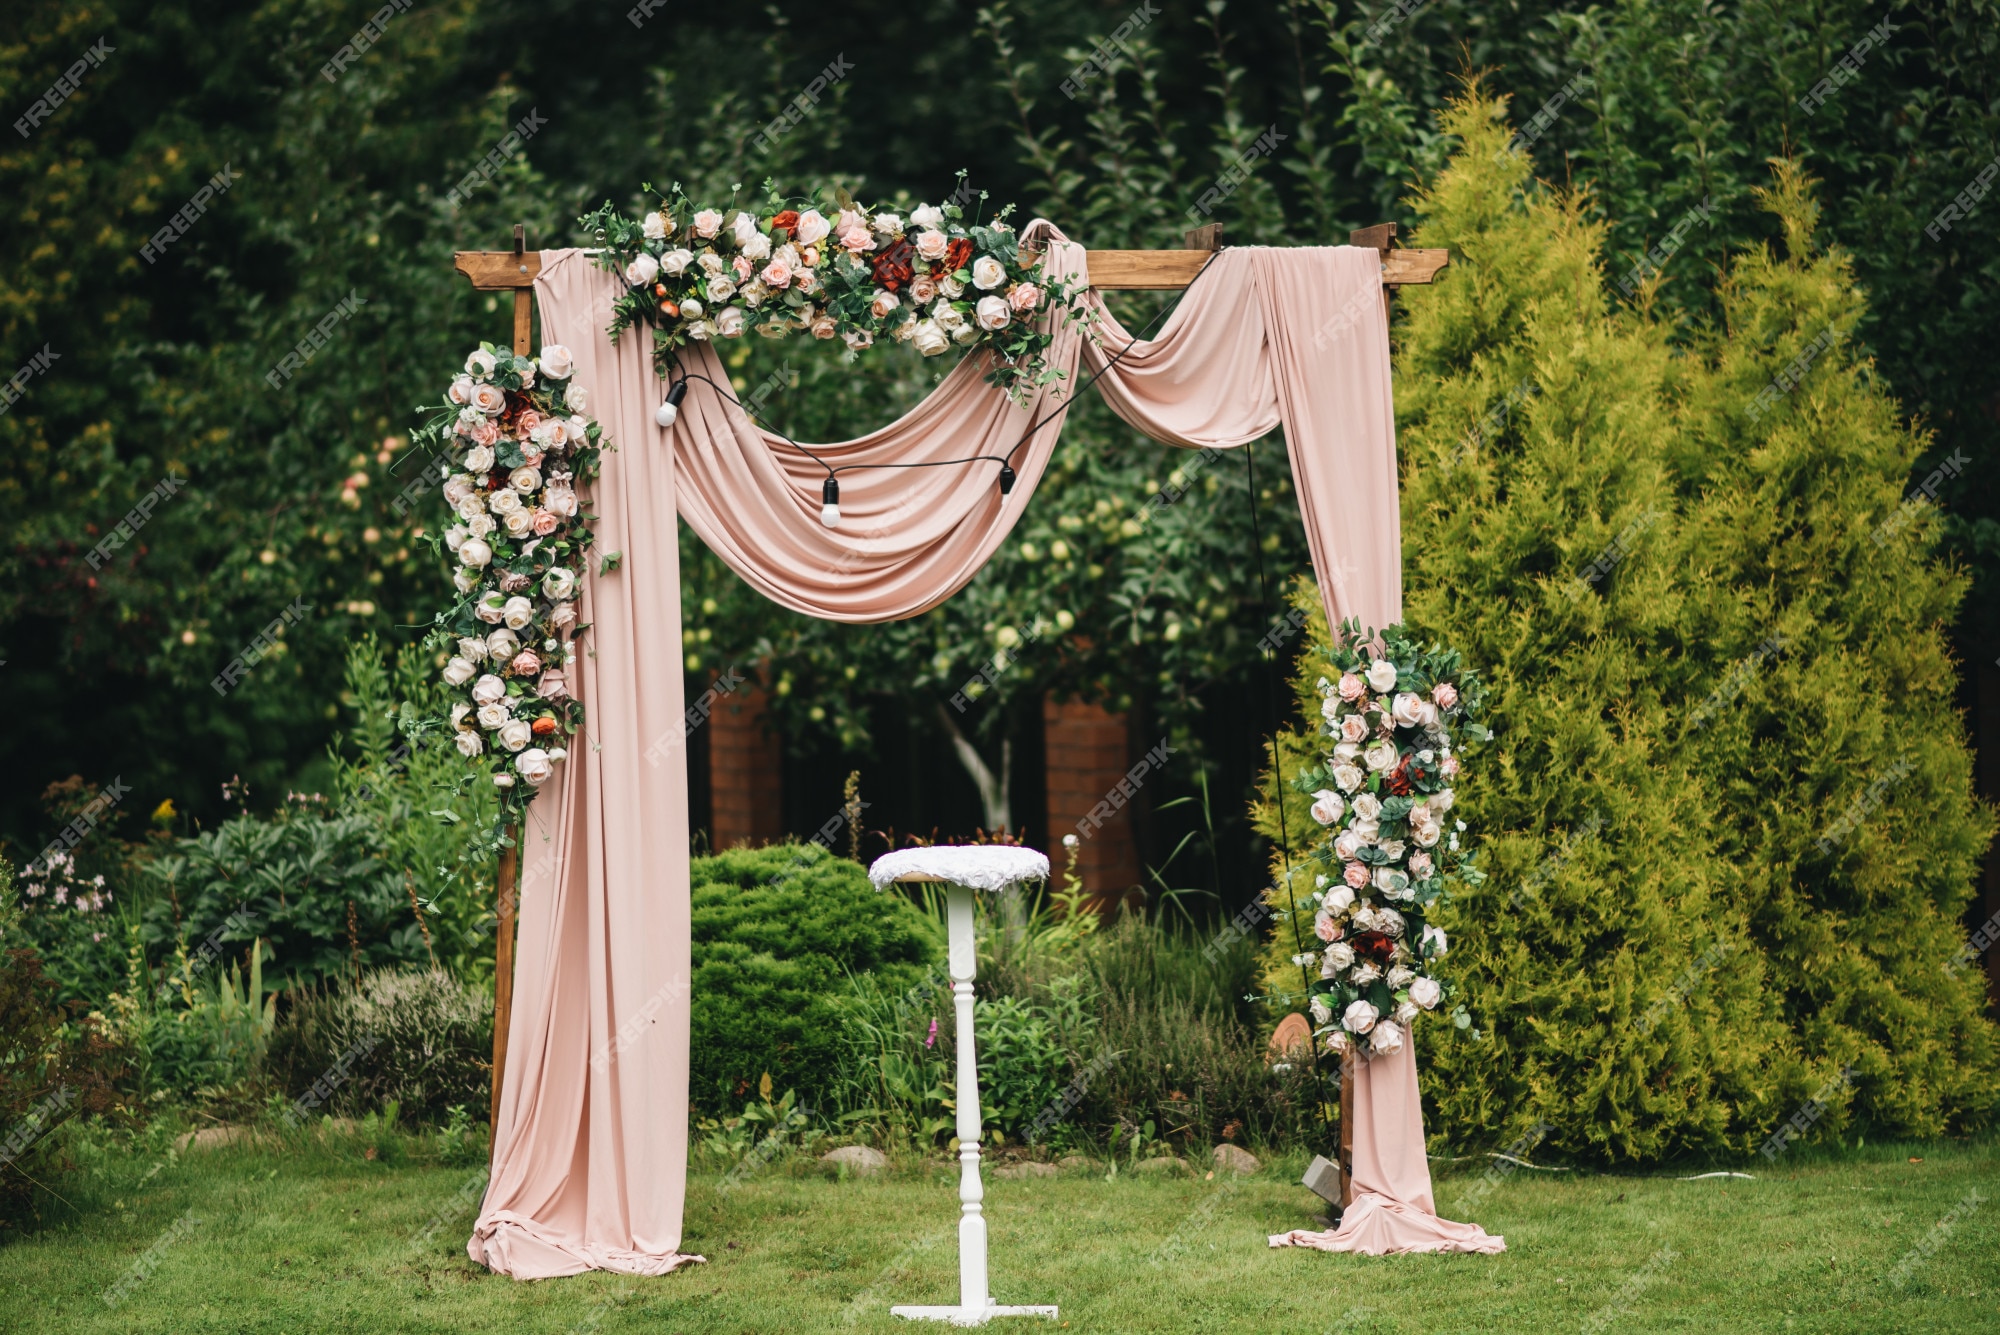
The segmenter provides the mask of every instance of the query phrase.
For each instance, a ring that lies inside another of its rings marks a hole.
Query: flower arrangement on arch
[[[1294,961],[1320,967],[1308,993],[1316,1033],[1333,1053],[1386,1054],[1402,1050],[1414,1019],[1443,1006],[1456,991],[1434,968],[1448,948],[1446,933],[1428,920],[1432,907],[1446,900],[1449,880],[1476,884],[1484,879],[1460,841],[1466,824],[1452,815],[1463,764],[1456,737],[1484,740],[1491,734],[1471,719],[1481,711],[1484,688],[1455,651],[1421,644],[1399,626],[1368,637],[1351,621],[1340,628],[1328,657],[1339,679],[1317,681],[1322,713],[1316,732],[1331,744],[1323,763],[1294,777],[1294,788],[1313,797],[1315,888],[1307,898],[1319,947]],[[1454,1018],[1461,1028],[1471,1021],[1461,1008]]]
[[[855,353],[883,339],[908,343],[927,358],[958,348],[990,350],[994,357],[986,379],[1010,392],[1063,378],[1044,358],[1052,336],[1043,311],[1059,307],[1067,318],[1084,318],[1072,302],[1078,292],[1044,274],[1040,252],[1024,254],[1004,208],[991,222],[968,222],[959,204],[919,205],[907,214],[864,208],[843,190],[824,211],[812,199],[780,197],[767,181],[765,203],[757,209],[697,205],[678,186],[654,195],[658,204],[639,219],[628,218],[608,204],[579,220],[600,243],[596,263],[619,276],[628,289],[614,304],[613,339],[635,325],[652,325],[656,366],[666,376],[677,351],[692,342],[733,339],[752,331],[775,339],[802,333],[818,339],[839,338]]]
[[[533,360],[482,342],[450,385],[437,415],[412,434],[438,464],[450,522],[426,538],[452,566],[456,601],[435,618],[425,644],[447,652],[441,675],[462,696],[436,725],[446,731],[459,752],[500,789],[503,807],[523,808],[567,754],[567,740],[583,725],[583,707],[569,691],[578,640],[586,629],[578,608],[582,564],[591,541],[591,519],[581,487],[599,471],[603,430],[588,412],[588,392],[572,382],[574,363],[568,348],[550,344]]]

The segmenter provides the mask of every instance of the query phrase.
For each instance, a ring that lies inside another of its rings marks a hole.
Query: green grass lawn
[[[989,1183],[993,1293],[999,1302],[1060,1303],[1064,1328],[1075,1331],[1387,1332],[1700,1331],[2000,1331],[1999,1141],[1965,1145],[1880,1146],[1830,1159],[1759,1165],[1756,1180],[1677,1181],[1665,1176],[1514,1175],[1482,1189],[1477,1174],[1439,1180],[1441,1209],[1507,1236],[1506,1255],[1363,1258],[1267,1248],[1266,1234],[1308,1224],[1314,1202],[1285,1161],[1243,1180],[1083,1176]],[[0,1330],[12,1332],[648,1332],[911,1331],[887,1314],[891,1303],[955,1301],[955,1179],[943,1165],[907,1164],[886,1178],[838,1181],[801,1162],[725,1192],[715,1174],[691,1179],[684,1246],[710,1262],[657,1280],[599,1274],[525,1285],[485,1273],[464,1256],[477,1171],[366,1159],[359,1144],[112,1157],[65,1187],[77,1213],[0,1249]],[[154,1246],[155,1265],[115,1310],[101,1298]],[[1891,1278],[1914,1247],[1921,1257],[1900,1287]]]

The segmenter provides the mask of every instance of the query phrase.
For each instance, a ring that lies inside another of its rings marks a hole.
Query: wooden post
[[[1352,1202],[1353,1133],[1354,1105],[1353,1079],[1356,1059],[1353,1052],[1343,1055],[1341,1066],[1341,1080],[1338,1160],[1340,1171],[1340,1205],[1343,1212]]]
[[[500,855],[496,884],[496,921],[493,1048],[488,1146],[497,1130],[510,1026],[518,891],[520,824],[511,822],[502,829],[505,843]],[[520,356],[529,356],[531,344],[531,286],[515,286],[513,351]],[[520,274],[528,274],[525,243],[525,224],[514,224],[513,256]]]

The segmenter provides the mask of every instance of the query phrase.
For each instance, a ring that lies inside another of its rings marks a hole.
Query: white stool
[[[947,1321],[960,1326],[977,1326],[997,1316],[1035,1316],[1056,1319],[1055,1305],[1005,1306],[995,1304],[988,1293],[987,1236],[979,1165],[982,1124],[976,1066],[973,983],[976,961],[972,891],[998,892],[1023,881],[1048,878],[1050,866],[1044,854],[1021,847],[995,845],[911,848],[886,854],[870,867],[869,877],[878,890],[894,882],[932,882],[946,885],[949,972],[954,982],[957,1049],[956,1112],[960,1162],[960,1303],[955,1306],[894,1305],[890,1313],[903,1318]]]

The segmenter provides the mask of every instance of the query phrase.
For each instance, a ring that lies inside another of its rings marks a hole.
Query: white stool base
[[[995,1304],[979,1309],[956,1306],[923,1306],[909,1305],[891,1306],[891,1315],[907,1319],[947,1321],[956,1326],[978,1326],[995,1317],[1014,1316],[1029,1316],[1055,1320],[1059,1309],[1054,1305],[1008,1306]]]

